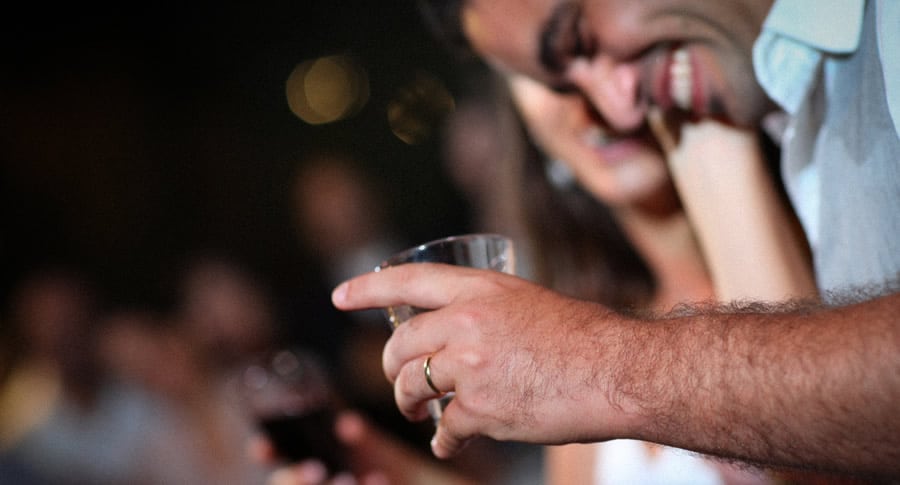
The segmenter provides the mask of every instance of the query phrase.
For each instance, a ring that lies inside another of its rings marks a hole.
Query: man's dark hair
[[[451,54],[457,56],[462,60],[470,59],[475,56],[472,48],[463,32],[461,20],[461,12],[464,0],[417,0],[418,8],[426,26],[436,38],[440,42],[449,50]]]

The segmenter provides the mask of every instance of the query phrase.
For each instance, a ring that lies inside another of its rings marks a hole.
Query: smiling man
[[[739,126],[754,126],[785,111],[793,117],[784,145],[784,172],[794,202],[816,251],[816,264],[822,288],[829,291],[848,285],[872,285],[896,278],[900,261],[900,248],[888,241],[900,233],[900,214],[890,209],[900,203],[898,158],[900,126],[900,10],[895,2],[833,1],[810,6],[803,2],[711,2],[678,0],[589,0],[578,2],[531,0],[514,3],[475,1],[458,2],[458,24],[470,47],[496,69],[524,74],[559,89],[580,91],[604,116],[610,126],[627,133],[643,126],[649,108],[654,105],[690,118],[714,117]]]
[[[792,199],[813,248],[818,284],[828,302],[818,306],[758,305],[737,310],[703,308],[651,321],[633,319],[595,304],[566,297],[507,275],[421,264],[361,276],[339,286],[332,295],[336,306],[345,310],[406,304],[432,309],[397,329],[385,348],[384,365],[401,411],[411,419],[426,419],[425,402],[435,396],[421,372],[427,358],[431,382],[440,390],[457,392],[438,427],[432,446],[436,456],[449,457],[474,436],[552,444],[634,438],[762,464],[900,477],[900,415],[894,411],[900,396],[900,305],[900,154],[900,4],[893,0],[780,1],[621,0],[433,0],[431,13],[496,70],[529,76],[555,89],[580,91],[618,132],[643,130],[650,107],[657,106],[685,122],[711,117],[740,126],[756,126],[772,116],[789,115],[783,135],[783,169]]]
[[[751,50],[768,8],[767,2],[746,2],[738,7],[738,2],[606,1],[564,2],[530,0],[522,2],[465,2],[460,12],[461,27],[473,50],[498,70],[525,74],[559,90],[580,90],[604,115],[612,126],[621,131],[630,131],[642,124],[649,106],[655,104],[667,109],[678,106],[699,116],[724,116],[739,124],[751,124],[773,107],[752,75]]]

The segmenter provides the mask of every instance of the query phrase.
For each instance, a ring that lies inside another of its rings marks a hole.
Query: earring
[[[544,165],[545,173],[552,186],[558,190],[570,190],[575,184],[575,176],[571,169],[563,162],[557,159],[548,159]]]

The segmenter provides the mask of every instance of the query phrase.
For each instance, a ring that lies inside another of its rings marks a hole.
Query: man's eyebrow
[[[560,44],[567,42],[571,26],[572,16],[576,14],[580,7],[575,1],[565,1],[555,7],[545,23],[539,37],[539,61],[550,73],[558,73],[565,69],[566,58],[565,46]]]

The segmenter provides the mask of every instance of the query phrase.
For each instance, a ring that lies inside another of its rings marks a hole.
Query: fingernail
[[[430,446],[433,454],[437,457],[441,457],[438,455],[437,448],[437,441],[436,436],[437,435],[433,436],[430,442]]]
[[[339,305],[339,304],[344,302],[346,298],[347,288],[348,284],[345,282],[340,284],[337,288],[335,288],[332,294],[332,301],[335,305]]]

